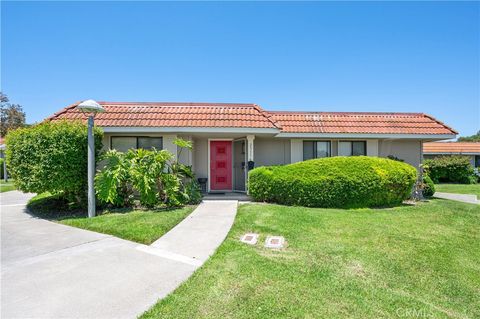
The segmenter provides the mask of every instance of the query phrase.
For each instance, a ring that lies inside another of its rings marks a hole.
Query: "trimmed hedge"
[[[16,187],[23,192],[41,193],[48,192],[55,194],[61,193],[65,197],[79,202],[86,197],[87,181],[87,126],[80,122],[72,122],[63,121],[59,122],[45,122],[34,126],[13,130],[8,133],[6,139],[7,148],[6,155],[8,171]],[[102,131],[95,127],[94,131],[96,152],[98,153],[102,146]]]
[[[476,178],[473,167],[470,163],[469,157],[465,156],[442,156],[432,159],[428,159],[424,161],[424,166],[428,173],[434,183],[452,183],[471,184],[476,182]]]
[[[424,197],[428,198],[433,196],[435,192],[435,186],[432,180],[428,175],[424,174],[423,177],[423,186],[422,193]]]
[[[354,157],[336,157],[310,160],[283,166],[263,167],[256,168],[249,173],[249,193],[253,199],[258,201],[273,202],[288,205],[295,205],[313,207],[327,207],[354,208],[397,205],[410,196],[417,177],[417,170],[411,165],[390,159],[360,156]]]

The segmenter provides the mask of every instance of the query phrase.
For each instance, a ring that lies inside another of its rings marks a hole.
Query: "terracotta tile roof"
[[[423,150],[424,154],[432,153],[433,154],[471,154],[476,153],[480,154],[480,142],[433,142],[429,143],[423,143]]]
[[[270,112],[275,120],[282,128],[282,132],[299,133],[325,133],[392,134],[458,134],[454,130],[430,116],[422,113],[383,113],[361,112]]]
[[[257,128],[277,128],[272,120],[270,115],[255,104],[198,103],[148,103],[136,102],[132,103],[120,102],[97,102],[105,108],[106,112],[102,113],[96,115],[95,120],[96,125],[104,127],[212,127]],[[75,108],[80,102],[78,102],[63,109],[49,118],[50,120],[69,119],[75,119],[86,120],[86,116],[80,111]]]
[[[270,128],[277,129],[283,133],[336,133],[399,134],[457,134],[454,130],[430,116],[422,113],[366,113],[344,112],[273,112],[265,111],[256,104],[214,103],[130,102],[98,102],[106,109],[105,113],[98,114],[95,119],[96,125],[103,127],[189,127],[260,128]],[[47,120],[74,119],[86,120],[86,116],[75,108],[80,102],[76,102],[53,115]]]

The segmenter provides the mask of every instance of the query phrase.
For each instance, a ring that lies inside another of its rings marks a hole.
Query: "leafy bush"
[[[101,201],[119,207],[132,206],[135,192],[139,195],[140,204],[147,207],[153,207],[159,205],[164,205],[168,207],[179,206],[189,203],[197,203],[201,197],[199,188],[192,179],[194,175],[190,167],[177,162],[174,158],[173,154],[166,150],[148,150],[140,149],[136,150],[129,150],[126,154],[113,150],[107,152],[104,157],[104,168],[96,175],[96,187],[97,195]],[[191,142],[178,139],[174,142],[181,148],[192,148]]]
[[[97,193],[97,197],[103,202],[111,204],[116,207],[123,207],[133,205],[133,188],[131,182],[131,169],[132,161],[127,157],[132,155],[129,153],[122,153],[115,150],[109,150],[102,157],[102,161],[104,164],[104,168],[95,177],[95,188]]]
[[[426,174],[424,174],[423,177],[422,193],[424,197],[428,198],[433,196],[435,192],[435,186],[431,178]]]
[[[60,122],[46,122],[33,126],[10,131],[6,138],[7,148],[6,152],[7,164],[10,176],[14,181],[16,188],[24,192],[61,194],[66,198],[80,202],[86,197],[87,183],[87,126],[80,122],[62,121]],[[96,153],[98,154],[102,146],[102,132],[96,127],[94,131]]]
[[[275,202],[280,204],[316,207],[366,207],[392,205],[399,204],[410,196],[414,184],[416,180],[417,172],[415,168],[407,164],[389,159],[360,156],[356,157],[336,157],[321,159],[315,159],[283,166],[269,167],[260,167],[253,170],[249,173],[249,194],[257,201]]]
[[[441,156],[434,159],[428,159],[424,161],[424,166],[428,173],[434,183],[453,183],[469,184],[477,182],[473,167],[471,165],[468,157],[464,156]]]

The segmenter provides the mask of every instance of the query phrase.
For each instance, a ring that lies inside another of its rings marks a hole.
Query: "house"
[[[433,142],[429,143],[424,143],[423,148],[424,159],[432,159],[439,156],[460,155],[464,156],[468,156],[470,161],[471,165],[476,168],[480,167],[480,142]]]
[[[422,113],[362,113],[340,112],[289,112],[267,111],[255,104],[189,103],[99,102],[107,112],[96,115],[95,124],[104,130],[104,147],[125,151],[131,148],[148,148],[167,149],[177,156],[182,163],[191,165],[198,178],[207,178],[208,191],[245,191],[248,167],[270,165],[282,165],[320,157],[361,155],[386,157],[392,155],[418,168],[422,160],[422,146],[424,142],[455,138],[457,132],[430,116]],[[73,119],[85,120],[86,116],[77,109],[75,103],[54,114],[49,120]],[[177,136],[192,141],[194,145],[193,151],[178,152],[177,147],[173,142]]]

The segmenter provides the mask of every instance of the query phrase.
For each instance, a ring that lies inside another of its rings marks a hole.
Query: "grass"
[[[468,194],[477,195],[478,198],[480,198],[480,184],[435,184],[435,187],[436,191],[441,192],[453,193],[464,194]]]
[[[5,180],[0,180],[0,193],[2,192],[6,192],[10,191],[15,190],[15,187],[13,183],[13,180],[8,180],[8,182],[3,181]]]
[[[73,207],[68,207],[68,204],[56,197],[46,193],[37,196],[31,199],[28,205],[29,210],[35,215],[53,220],[62,224],[111,235],[128,240],[144,244],[150,244],[163,235],[175,226],[194,210],[194,206],[189,206],[176,209],[164,210],[118,210],[103,212],[102,214],[92,218],[86,218],[85,210]]]
[[[227,238],[214,255],[187,281],[143,315],[141,319],[154,318],[386,318],[409,317],[444,318],[480,318],[480,229],[478,225],[480,206],[438,199],[416,205],[382,209],[359,209],[355,210],[321,209],[261,204],[249,204],[240,206],[234,225]],[[278,251],[266,249],[262,245],[267,235],[284,235],[288,243],[286,248]],[[238,238],[247,232],[260,233],[259,242],[254,247],[241,243]]]

